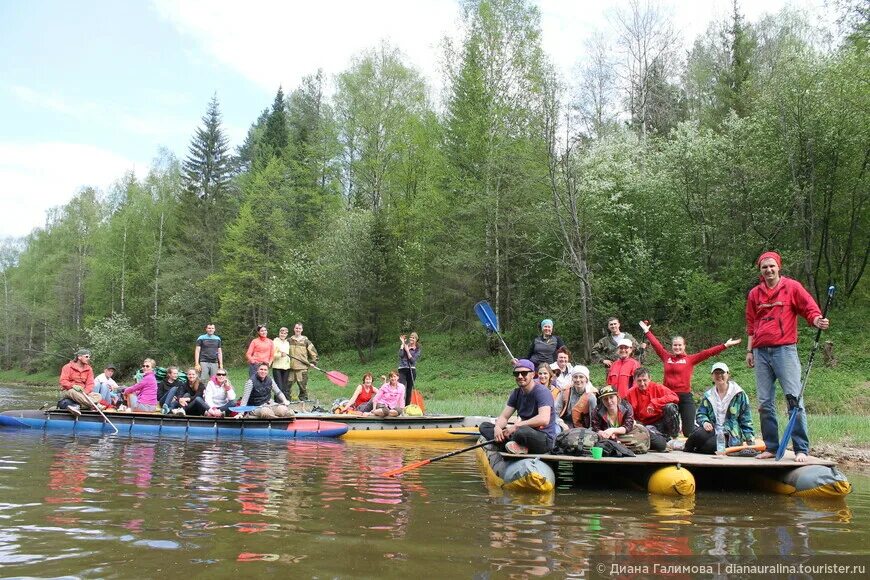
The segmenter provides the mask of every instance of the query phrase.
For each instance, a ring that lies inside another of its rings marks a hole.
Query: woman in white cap
[[[591,413],[597,405],[596,395],[598,391],[592,384],[589,377],[589,369],[582,365],[577,365],[572,368],[571,377],[572,382],[570,387],[562,391],[558,399],[556,399],[554,408],[558,419],[563,422],[566,428],[583,427],[591,427]]]
[[[741,387],[731,379],[728,366],[723,362],[717,362],[712,367],[711,373],[714,386],[705,392],[697,412],[696,421],[698,425],[685,442],[684,451],[711,454],[716,453],[716,427],[723,429],[726,447],[742,443],[754,444],[754,433],[748,397]]]

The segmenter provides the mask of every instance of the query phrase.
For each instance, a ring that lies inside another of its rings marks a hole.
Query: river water
[[[322,578],[423,576],[436,578],[597,577],[588,567],[601,555],[629,555],[636,561],[650,555],[756,558],[791,554],[818,557],[852,554],[865,564],[870,553],[870,472],[855,470],[846,472],[855,489],[845,501],[811,501],[757,492],[699,492],[694,498],[661,498],[640,491],[559,489],[554,497],[541,499],[487,488],[474,453],[463,454],[413,471],[398,479],[381,478],[378,473],[457,448],[458,444],[347,443],[339,440],[232,441],[174,438],[147,440],[0,429],[0,577],[76,577],[89,578],[182,576],[218,578],[275,574]],[[34,405],[20,389],[0,387],[0,409]]]

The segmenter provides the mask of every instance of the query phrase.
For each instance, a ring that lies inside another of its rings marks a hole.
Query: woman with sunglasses
[[[208,407],[207,416],[222,417],[228,412],[230,407],[236,406],[236,394],[228,378],[226,369],[219,369],[215,376],[209,381],[205,388],[204,397],[205,402]]]
[[[149,358],[144,360],[141,369],[143,374],[141,380],[132,386],[125,389],[123,393],[128,402],[129,410],[136,412],[154,412],[158,407],[158,400],[157,398],[158,386],[155,375],[156,362]]]

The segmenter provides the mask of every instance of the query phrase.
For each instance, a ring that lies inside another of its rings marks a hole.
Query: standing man
[[[520,359],[515,362],[513,371],[516,387],[511,393],[504,409],[493,425],[490,421],[482,423],[479,428],[481,435],[488,440],[495,439],[499,445],[503,445],[506,451],[516,454],[534,453],[539,454],[547,453],[553,449],[556,435],[556,415],[553,411],[554,400],[549,390],[535,381],[535,364],[526,359]],[[516,412],[521,420],[509,425],[508,421]]]
[[[224,369],[223,361],[222,346],[221,338],[215,334],[215,325],[211,323],[205,326],[205,334],[199,336],[196,342],[194,361],[196,370],[200,373],[200,381],[206,383],[217,373],[218,369]]]
[[[91,352],[87,349],[80,349],[75,352],[73,360],[63,367],[59,379],[59,383],[62,394],[62,400],[58,403],[58,408],[66,408],[72,415],[81,415],[80,404],[91,410],[101,398],[100,394],[93,392],[94,382],[94,376],[90,361]]]
[[[291,363],[288,390],[288,395],[291,395],[294,383],[298,384],[299,392],[299,400],[308,401],[307,381],[308,383],[308,368],[312,365],[316,365],[318,356],[317,352],[312,342],[302,334],[303,326],[301,322],[297,322],[294,326],[294,334],[289,338]]]
[[[801,389],[801,367],[797,352],[797,315],[803,316],[809,324],[819,329],[828,329],[830,320],[822,317],[820,309],[814,299],[798,281],[780,275],[781,258],[778,253],[770,251],[760,255],[756,263],[760,271],[760,283],[749,291],[745,314],[748,338],[746,361],[748,366],[755,369],[756,385],[759,403],[762,436],[767,450],[758,455],[757,459],[767,459],[775,457],[779,444],[774,382],[778,379],[786,397],[797,397]],[[805,462],[809,453],[809,443],[805,413],[800,413],[791,437],[796,462]],[[795,402],[802,407],[803,399]]]
[[[630,333],[622,332],[620,322],[617,317],[609,317],[607,324],[609,334],[603,337],[593,345],[591,356],[593,362],[602,363],[607,369],[611,366],[613,362],[617,360],[618,354],[617,349],[621,340],[630,340],[633,351],[633,358],[640,361],[646,346],[646,343],[639,343]],[[621,393],[619,397],[624,397]]]

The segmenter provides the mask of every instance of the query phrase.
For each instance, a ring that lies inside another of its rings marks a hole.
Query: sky
[[[385,40],[402,50],[408,61],[428,78],[435,99],[442,84],[443,38],[456,38],[461,28],[461,4],[455,0],[327,0],[309,1],[221,0],[0,0],[0,238],[25,235],[45,223],[47,209],[66,203],[85,185],[104,191],[130,171],[142,177],[164,147],[182,159],[212,95],[217,94],[223,115],[224,127],[234,148],[241,143],[251,123],[270,105],[280,84],[288,92],[297,87],[302,77],[321,68],[329,79],[348,68],[355,56]],[[584,41],[596,31],[612,33],[612,11],[627,6],[627,0],[538,0],[544,50],[567,79],[582,60]],[[686,49],[710,24],[730,14],[731,0],[661,0],[660,4],[682,34]],[[741,10],[750,22],[788,6],[823,13],[825,0],[743,0]]]

